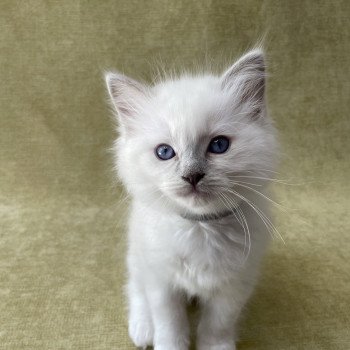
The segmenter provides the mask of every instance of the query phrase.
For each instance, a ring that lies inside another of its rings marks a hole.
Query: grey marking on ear
[[[237,90],[242,103],[249,102],[254,110],[253,117],[260,113],[265,101],[266,67],[263,50],[259,49],[256,49],[249,52],[241,58],[234,64],[223,74],[221,83],[222,89],[232,89],[237,94]]]
[[[146,96],[146,88],[140,83],[122,74],[115,72],[109,72],[105,74],[106,85],[113,104],[117,111],[120,117],[126,116],[130,116],[134,114],[137,103],[138,100]]]

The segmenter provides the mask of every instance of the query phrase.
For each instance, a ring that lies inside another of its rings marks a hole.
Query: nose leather
[[[194,188],[198,183],[205,175],[204,173],[195,173],[187,176],[182,176],[182,179],[187,182],[191,184]]]

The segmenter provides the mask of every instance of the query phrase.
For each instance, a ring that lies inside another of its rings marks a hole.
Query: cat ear
[[[106,83],[110,97],[122,123],[125,122],[127,123],[127,119],[136,115],[141,102],[146,98],[147,92],[147,88],[140,83],[122,74],[113,72],[107,72],[105,76]]]
[[[260,49],[254,49],[246,54],[242,57],[222,75],[222,88],[231,91],[235,94],[235,97],[239,98],[241,103],[249,103],[255,111],[254,115],[256,115],[262,108],[265,102],[265,91],[266,77],[265,68],[266,70],[264,55],[263,51]]]

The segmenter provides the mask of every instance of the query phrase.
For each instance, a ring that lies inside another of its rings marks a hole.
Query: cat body
[[[109,92],[119,117],[119,136],[115,144],[116,166],[119,175],[132,199],[130,211],[127,261],[129,277],[127,289],[129,304],[129,334],[136,346],[144,348],[152,344],[156,350],[186,350],[189,346],[189,330],[186,312],[186,301],[192,297],[198,297],[202,308],[201,317],[197,332],[197,349],[202,350],[235,350],[237,320],[256,283],[260,263],[270,239],[269,230],[271,226],[266,186],[275,168],[277,149],[274,128],[266,113],[265,96],[265,65],[262,51],[257,49],[245,55],[221,76],[207,75],[184,75],[176,79],[165,80],[149,87],[117,73],[109,73],[106,77]]]

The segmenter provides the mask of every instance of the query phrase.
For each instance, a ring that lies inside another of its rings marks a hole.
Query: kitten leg
[[[137,347],[145,348],[149,346],[153,345],[153,339],[154,331],[150,311],[147,300],[146,295],[140,281],[137,280],[136,276],[131,276],[128,283],[127,289],[128,293],[129,305],[129,335],[132,340]]]
[[[147,286],[147,296],[150,304],[153,322],[155,330],[154,339],[154,350],[187,350],[189,345],[189,329],[186,311],[185,297],[179,292],[175,291],[169,286],[162,284],[155,284]]]
[[[245,302],[237,302],[237,295],[219,293],[208,300],[206,302],[203,306],[201,318],[197,331],[197,350],[235,350],[235,325],[241,310]]]

